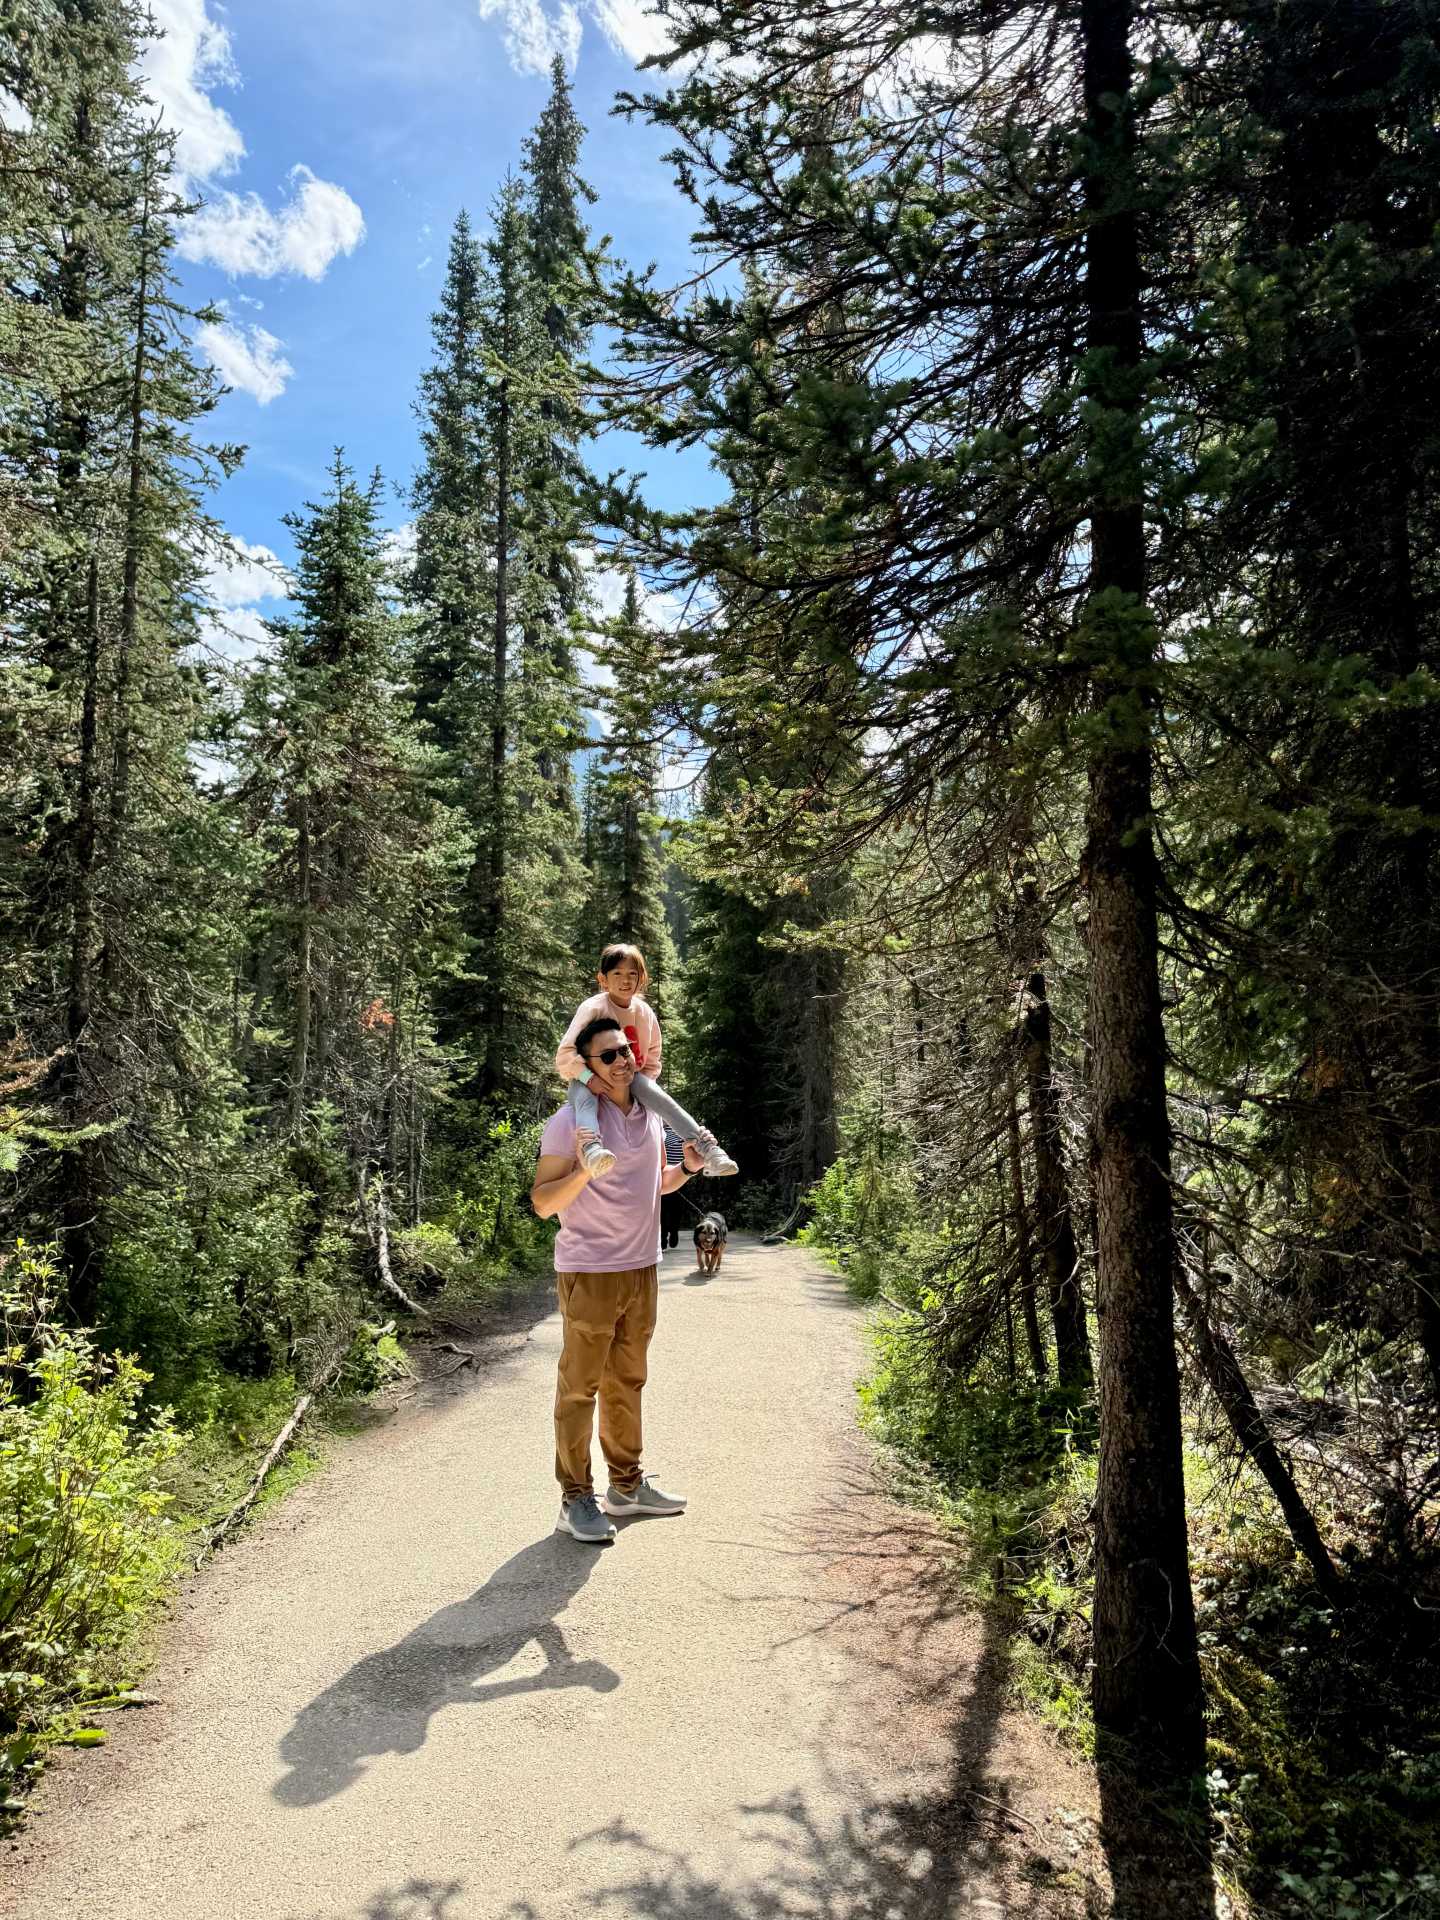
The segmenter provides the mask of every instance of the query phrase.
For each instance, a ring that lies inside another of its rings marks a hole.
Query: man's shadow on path
[[[318,1804],[339,1794],[361,1777],[368,1759],[386,1753],[414,1753],[425,1743],[432,1714],[451,1704],[481,1704],[518,1694],[578,1686],[609,1693],[620,1685],[620,1676],[600,1661],[575,1661],[556,1621],[603,1555],[556,1531],[520,1551],[496,1571],[476,1593],[441,1610],[395,1645],[365,1657],[302,1709],[279,1747],[289,1771],[271,1790],[280,1804],[297,1808]],[[483,1684],[483,1676],[503,1669],[532,1641],[547,1662],[539,1673]]]

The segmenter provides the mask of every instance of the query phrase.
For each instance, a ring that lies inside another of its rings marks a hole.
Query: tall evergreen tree
[[[24,777],[7,788],[6,946],[13,957],[7,1020],[51,1068],[36,1092],[79,1137],[65,1160],[47,1163],[62,1230],[72,1312],[89,1320],[97,1305],[112,1200],[130,1182],[203,1155],[225,1077],[220,1016],[241,854],[196,789],[189,743],[207,728],[204,688],[181,654],[195,635],[203,489],[239,455],[202,444],[193,431],[220,394],[214,373],[195,364],[169,261],[182,206],[171,183],[173,141],[152,125],[131,75],[145,21],[132,6],[97,3],[24,13],[36,38],[19,42],[5,78],[30,120],[18,171],[45,184],[10,203],[28,217],[10,256],[3,331],[17,344],[4,453],[18,536],[5,553],[4,672],[36,732],[18,762]],[[27,310],[23,329],[9,326],[19,304]]]
[[[273,1087],[275,1110],[291,1140],[304,1144],[323,1105],[339,1111],[350,1166],[363,1173],[373,1163],[410,1164],[396,1146],[397,1116],[411,1110],[396,1074],[416,1050],[402,1023],[413,1018],[411,982],[430,978],[435,950],[443,943],[452,871],[469,850],[455,814],[432,797],[436,752],[421,745],[399,686],[403,683],[402,623],[386,596],[383,538],[377,515],[378,477],[361,489],[337,452],[328,497],[287,520],[296,542],[295,616],[272,623],[280,648],[275,666],[256,675],[250,694],[245,787],[253,807],[263,800],[274,865],[265,891],[274,1001],[261,1022],[286,1036]]]
[[[719,0],[685,9],[676,56],[700,58],[694,77],[643,104],[686,148],[681,181],[703,208],[708,241],[752,270],[748,292],[684,304],[630,280],[621,293],[630,354],[650,370],[650,432],[661,442],[723,436],[750,444],[762,502],[813,498],[817,512],[769,519],[759,551],[734,506],[692,521],[683,548],[660,520],[630,515],[638,540],[725,607],[690,642],[747,727],[773,741],[770,797],[746,812],[750,841],[766,847],[765,820],[806,843],[818,793],[827,796],[836,847],[876,837],[898,820],[943,818],[996,733],[1010,736],[1019,762],[1060,724],[1092,795],[1085,880],[1093,1003],[1089,1026],[1099,1247],[1101,1459],[1094,1699],[1102,1730],[1147,1748],[1173,1776],[1198,1766],[1203,1728],[1185,1536],[1171,1273],[1177,1250],[1171,1214],[1150,789],[1160,651],[1145,576],[1144,514],[1156,487],[1145,434],[1162,365],[1142,349],[1141,307],[1154,339],[1160,301],[1152,237],[1180,186],[1144,133],[1126,0],[1092,0],[1022,55],[991,61],[997,38],[1029,24],[1023,9],[965,8],[946,17],[960,75],[920,82],[916,113],[944,101],[932,144],[912,138],[916,115],[844,111],[916,30],[899,8],[869,19],[864,49],[838,35],[821,7],[777,31],[745,5]],[[723,69],[698,57],[724,47]]]
[[[609,727],[587,782],[585,831],[590,893],[582,926],[591,947],[617,940],[638,943],[646,957],[652,978],[651,999],[664,1012],[667,988],[675,984],[676,960],[664,903],[665,866],[659,812],[661,693],[659,640],[645,618],[634,573],[627,576],[623,606],[596,652],[612,677],[602,701]]]
[[[489,236],[476,243],[463,215],[453,237],[446,285],[434,324],[437,357],[422,381],[420,405],[425,462],[415,484],[417,554],[406,583],[417,621],[417,705],[431,740],[440,748],[443,790],[463,805],[475,844],[462,917],[464,972],[444,998],[444,1034],[468,1059],[467,1091],[475,1097],[536,1100],[547,1067],[549,1029],[574,990],[573,945],[582,884],[571,753],[579,737],[578,683],[563,585],[572,577],[575,512],[573,487],[553,479],[546,407],[566,387],[544,325],[545,295],[535,272],[522,184],[512,178],[497,195]]]

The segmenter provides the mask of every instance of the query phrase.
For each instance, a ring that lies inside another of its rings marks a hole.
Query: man
[[[630,1096],[636,1063],[625,1034],[615,1019],[601,1015],[580,1028],[573,1045],[592,1073],[591,1086],[599,1096],[600,1136],[615,1166],[597,1183],[577,1153],[575,1111],[567,1103],[545,1127],[530,1202],[539,1217],[560,1219],[554,1259],[564,1331],[555,1402],[556,1472],[563,1494],[557,1527],[588,1543],[605,1544],[617,1531],[607,1515],[644,1516],[684,1512],[686,1498],[663,1491],[641,1467],[641,1400],[657,1309],[661,1195],[677,1189],[702,1168],[703,1156],[687,1142],[682,1165],[666,1166],[662,1123]],[[594,1496],[590,1448],[598,1393],[600,1443],[610,1472],[604,1512]]]
[[[678,1248],[681,1228],[688,1220],[690,1210],[683,1194],[679,1190],[663,1193],[661,1208],[661,1249]],[[679,1135],[667,1124],[664,1129],[665,1148],[667,1167],[681,1164],[683,1157],[683,1143]]]

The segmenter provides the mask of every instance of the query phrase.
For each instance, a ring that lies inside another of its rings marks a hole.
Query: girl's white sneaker
[[[615,1164],[615,1155],[597,1139],[589,1142],[582,1149],[581,1156],[582,1162],[594,1178],[600,1177],[612,1170]]]

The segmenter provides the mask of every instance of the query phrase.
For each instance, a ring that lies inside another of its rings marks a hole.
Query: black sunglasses
[[[600,1050],[596,1054],[592,1055],[592,1059],[597,1059],[607,1067],[611,1065],[618,1059],[626,1059],[633,1058],[632,1050],[629,1044]]]

